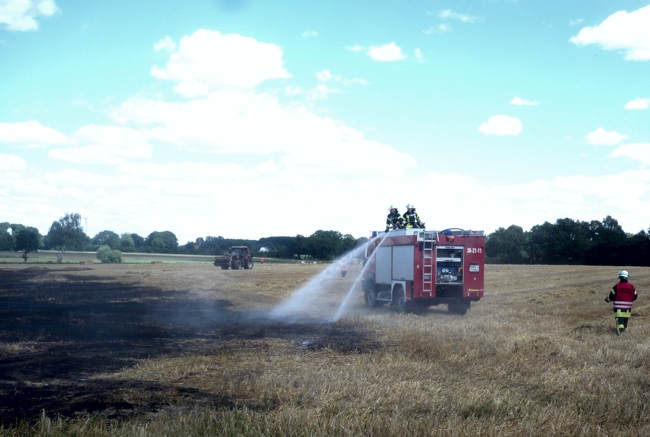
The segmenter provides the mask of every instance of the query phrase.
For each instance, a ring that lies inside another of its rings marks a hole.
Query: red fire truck
[[[419,309],[446,303],[450,312],[464,315],[470,307],[472,301],[476,302],[484,296],[484,272],[485,240],[484,231],[471,231],[459,229],[448,229],[441,231],[418,229],[401,229],[383,233],[374,233],[366,245],[366,264],[363,271],[363,288],[367,307],[375,307],[388,303],[399,312],[415,311]]]

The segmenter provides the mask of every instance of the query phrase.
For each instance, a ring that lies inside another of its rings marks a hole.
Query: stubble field
[[[449,314],[443,305],[417,315],[394,314],[387,308],[365,309],[360,291],[354,292],[348,313],[336,323],[330,320],[354,282],[360,266],[352,266],[345,279],[335,275],[307,313],[290,318],[272,318],[269,311],[324,269],[322,264],[258,264],[250,271],[223,271],[208,264],[75,265],[0,266],[0,435],[180,436],[195,435],[315,435],[461,435],[650,435],[650,268],[630,268],[631,278],[640,294],[630,321],[630,333],[616,337],[611,306],[602,300],[616,280],[617,267],[487,265],[486,270],[486,296],[464,316]]]

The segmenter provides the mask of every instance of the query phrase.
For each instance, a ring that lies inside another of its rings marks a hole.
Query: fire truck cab
[[[363,275],[363,290],[367,307],[375,307],[388,303],[396,310],[402,312],[412,311],[441,304],[447,304],[450,312],[464,315],[470,307],[472,301],[476,302],[484,296],[484,275],[485,237],[483,231],[471,231],[453,228],[440,231],[420,229],[403,229],[380,233],[373,233],[366,246],[366,263]]]

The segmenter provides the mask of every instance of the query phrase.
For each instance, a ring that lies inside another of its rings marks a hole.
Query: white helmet
[[[389,208],[389,212],[393,210],[393,209],[397,210],[398,208],[395,206],[391,204]]]
[[[411,204],[407,204],[406,207],[406,209],[415,209],[415,206]]]
[[[629,278],[629,274],[627,270],[621,270],[620,272],[619,270],[618,277],[621,278],[627,279]]]

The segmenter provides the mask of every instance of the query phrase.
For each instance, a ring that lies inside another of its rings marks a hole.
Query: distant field
[[[180,263],[192,262],[190,263],[212,263],[214,260],[214,256],[208,255],[187,255],[165,254],[131,253],[123,253],[122,258],[124,263],[150,263],[153,261]],[[56,263],[58,251],[40,251],[33,253],[29,253],[27,264]],[[68,264],[77,264],[83,260],[94,260],[95,263],[101,263],[96,257],[96,252],[81,252],[67,251],[64,258],[63,263]],[[0,263],[23,263],[22,252],[0,252]]]
[[[355,281],[360,265],[351,266],[346,277],[324,275],[322,264],[265,264],[246,271],[222,271],[205,262],[163,264],[79,265],[0,265],[0,422],[0,435],[15,436],[275,436],[431,436],[610,436],[650,436],[650,268],[630,268],[631,278],[640,293],[630,324],[630,333],[616,337],[611,306],[602,300],[616,280],[617,267],[486,265],[486,296],[464,316],[450,314],[444,305],[419,314],[399,315],[386,308],[367,309]],[[314,278],[325,278],[325,286],[306,307],[307,314],[275,318],[270,310]],[[333,323],[332,316],[351,288],[350,308],[343,319]]]

